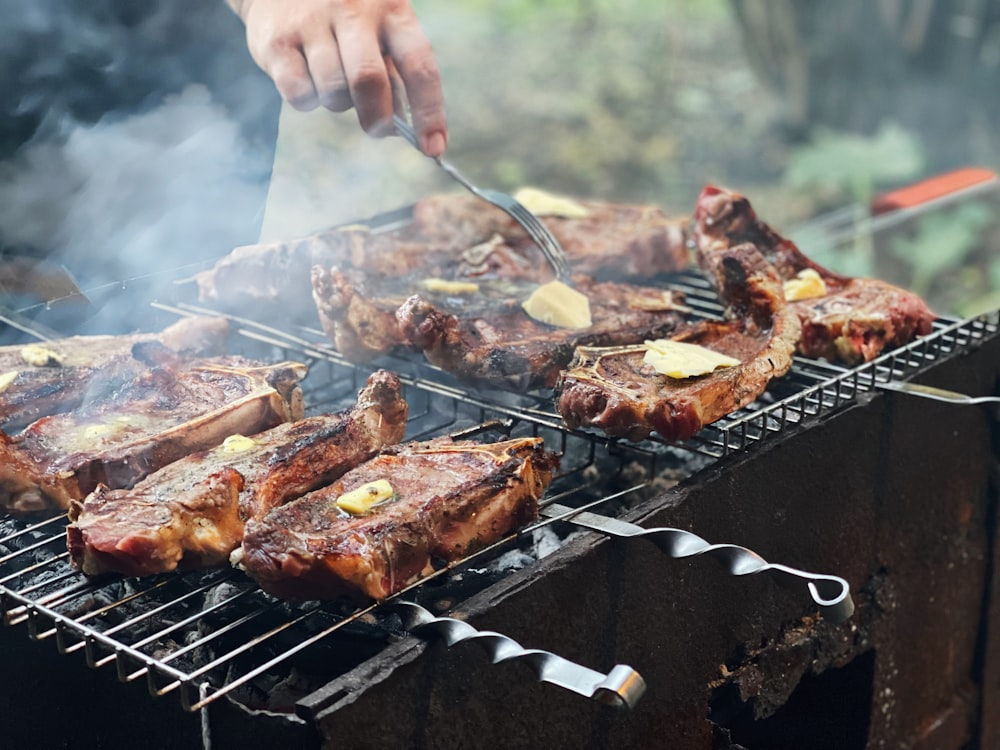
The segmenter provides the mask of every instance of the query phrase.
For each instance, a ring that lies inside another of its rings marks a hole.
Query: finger
[[[338,27],[337,38],[340,49],[340,58],[360,124],[365,131],[376,136],[387,135],[392,132],[391,117],[393,113],[393,100],[389,77],[376,33],[365,24],[353,23]]]
[[[428,156],[440,156],[447,146],[447,127],[440,73],[431,46],[411,8],[408,13],[400,13],[387,20],[386,43],[390,55],[402,79],[414,126],[420,139],[422,149]]]
[[[387,57],[384,60],[389,77],[392,94],[393,111],[408,120],[408,104],[405,91],[405,85],[391,58]]]
[[[294,108],[301,111],[308,111],[316,108],[320,103],[301,50],[293,47],[271,55],[265,69],[271,77],[283,98]]]
[[[331,111],[342,112],[352,109],[353,103],[347,80],[342,66],[338,44],[332,34],[313,40],[308,40],[303,47],[310,77],[320,104]]]

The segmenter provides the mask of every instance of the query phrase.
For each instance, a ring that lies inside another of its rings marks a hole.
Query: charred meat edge
[[[103,391],[120,387],[140,372],[145,365],[133,351],[144,351],[149,344],[157,343],[177,354],[187,356],[203,356],[222,352],[230,328],[226,319],[207,316],[196,316],[182,319],[160,332],[115,336],[111,335],[79,336],[38,343],[42,352],[51,353],[40,365],[29,364],[23,355],[24,345],[0,347],[0,376],[6,380],[0,388],[0,425],[8,434],[21,429],[41,417],[74,410]]]
[[[705,252],[717,243],[730,244],[753,242],[785,281],[794,279],[801,270],[812,269],[824,280],[828,293],[822,297],[792,301],[788,304],[799,316],[803,328],[798,350],[804,355],[855,364],[873,359],[886,349],[906,344],[918,336],[930,333],[935,315],[918,295],[877,279],[848,277],[834,272],[812,261],[791,241],[783,237],[758,218],[748,199],[743,195],[713,186],[707,186],[699,197],[695,214],[695,236],[700,264],[704,265]]]
[[[374,455],[381,447],[401,441],[406,428],[407,406],[402,397],[399,377],[382,369],[371,375],[352,409],[286,423],[254,436],[251,448],[234,453],[221,446],[187,456],[149,475],[131,489],[114,490],[100,484],[84,501],[71,503],[67,542],[73,566],[88,575],[113,572],[133,577],[223,564],[242,541],[245,520],[261,516],[273,508],[337,479],[346,471]]]
[[[265,590],[278,597],[295,600],[330,599],[349,593],[383,600],[431,570],[432,557],[448,561],[459,559],[477,548],[489,544],[536,518],[538,502],[550,482],[559,458],[545,450],[541,438],[512,439],[491,444],[440,439],[385,448],[380,455],[344,475],[331,486],[309,494],[247,524],[242,553],[246,569]],[[368,515],[353,517],[339,510],[335,501],[340,494],[378,479],[388,479],[396,493],[396,499],[376,506]]]
[[[81,499],[102,483],[114,488],[129,487],[155,470],[192,452],[216,446],[231,434],[256,432],[303,416],[303,400],[299,382],[308,370],[302,363],[287,362],[268,366],[233,367],[218,363],[192,366],[178,373],[168,373],[162,368],[149,371],[142,376],[175,378],[194,377],[193,372],[219,379],[230,400],[179,424],[173,407],[159,407],[146,400],[122,403],[111,393],[106,401],[73,415],[57,415],[40,419],[14,439],[0,432],[0,510],[21,514],[36,513],[54,509],[66,509],[71,501]],[[137,411],[164,419],[167,426],[154,434],[127,437],[119,444],[97,450],[55,455],[46,440],[45,433],[56,429],[61,435],[68,419],[85,425],[88,418]]]
[[[678,380],[660,374],[643,362],[646,347],[578,348],[573,362],[563,374],[557,387],[559,412],[569,427],[596,427],[611,435],[639,442],[655,431],[671,442],[690,438],[705,426],[754,401],[774,378],[783,376],[790,369],[800,328],[797,316],[785,305],[781,282],[771,267],[750,243],[731,248],[717,244],[710,267],[734,317],[726,321],[702,321],[673,336],[673,340],[701,345],[740,359],[741,364],[701,376]]]

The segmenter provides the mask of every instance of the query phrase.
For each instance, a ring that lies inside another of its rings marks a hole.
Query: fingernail
[[[446,149],[446,137],[441,131],[436,131],[425,135],[422,140],[422,149],[425,154],[430,157],[437,157],[442,155]]]

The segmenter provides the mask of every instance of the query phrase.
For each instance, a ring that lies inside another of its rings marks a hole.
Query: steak
[[[444,194],[417,201],[407,222],[398,228],[371,230],[363,224],[325,231],[303,239],[240,247],[218,261],[214,267],[195,276],[200,299],[228,310],[240,310],[251,314],[262,309],[279,309],[287,316],[303,298],[313,266],[360,269],[370,274],[385,275],[521,278],[538,281],[548,280],[552,274],[540,251],[507,215],[473,196],[462,194]],[[669,218],[657,207],[582,201],[589,213],[584,219],[544,218],[545,222],[563,245],[575,271],[603,279],[644,278],[651,274],[677,270],[688,266],[687,221]]]
[[[118,336],[78,336],[27,346],[0,346],[0,425],[8,434],[24,427],[40,417],[76,409],[87,399],[96,398],[102,392],[120,387],[138,374],[146,366],[132,355],[132,347],[159,344],[176,354],[187,356],[205,356],[222,352],[229,329],[227,320],[211,317],[192,317],[183,319],[160,332]]]
[[[682,305],[683,295],[656,287],[646,287],[614,282],[597,282],[585,276],[574,276],[574,288],[589,298],[592,324],[584,329],[560,328],[534,320],[521,307],[526,291],[511,295],[505,287],[459,298],[436,301],[423,294],[411,296],[396,313],[401,332],[412,345],[423,352],[430,362],[463,379],[482,381],[510,388],[527,389],[554,386],[561,369],[569,363],[577,345],[619,345],[669,335],[684,323],[686,309]]]
[[[578,200],[588,215],[578,218],[541,215],[541,219],[563,247],[574,272],[602,279],[635,279],[682,270],[688,266],[690,254],[687,245],[688,220],[668,217],[660,208],[652,205],[625,204],[587,200]],[[496,234],[518,249],[538,267],[546,268],[544,257],[533,245],[522,228],[505,213],[474,196],[464,193],[432,196],[416,203],[413,214],[416,232],[445,246],[462,249],[485,242]]]
[[[396,322],[396,311],[413,291],[405,281],[392,283],[391,277],[377,276],[375,284],[370,283],[368,276],[355,269],[344,270],[317,265],[312,269],[312,283],[313,297],[321,326],[338,351],[353,362],[365,362],[401,347],[408,347],[408,342]]]
[[[541,438],[512,439],[490,444],[440,438],[385,448],[378,456],[350,471],[332,485],[306,495],[247,523],[242,549],[244,566],[265,591],[281,598],[296,600],[326,600],[345,594],[361,594],[378,600],[392,595],[431,570],[432,557],[451,562],[494,542],[537,517],[538,502],[549,484],[558,459],[555,454],[545,451]],[[388,480],[394,492],[393,498],[373,507],[366,515],[353,516],[340,509],[335,500],[344,493],[377,480]]]
[[[139,374],[120,389],[105,392],[73,413],[58,414],[38,419],[13,439],[0,432],[0,510],[25,513],[67,507],[71,501],[83,498],[102,483],[112,488],[127,488],[154,471],[190,453],[215,446],[234,433],[252,434],[302,416],[302,395],[298,384],[307,372],[304,364],[289,362],[268,366],[233,356],[167,365],[157,364]]]
[[[645,287],[615,282],[597,282],[583,275],[574,277],[575,288],[590,299],[592,325],[585,329],[564,329],[541,323],[528,316],[520,305],[534,287],[515,279],[491,277],[478,280],[476,292],[430,291],[424,284],[425,277],[400,274],[390,277],[316,266],[313,272],[314,297],[323,329],[341,353],[356,361],[365,361],[399,349],[421,351],[430,362],[461,378],[515,388],[551,387],[578,345],[611,345],[665,335],[676,329],[686,317],[682,294],[655,287]]]
[[[245,440],[230,441],[209,450],[195,452],[150,474],[130,489],[113,489],[101,484],[82,502],[71,502],[67,541],[72,564],[88,576],[111,572],[133,577],[228,563],[230,553],[241,544],[245,520],[262,516],[275,507],[335,480],[351,468],[372,457],[382,446],[399,442],[405,434],[407,410],[397,375],[377,370],[360,392],[355,406],[347,411],[287,422]]]
[[[655,431],[671,442],[690,438],[706,425],[754,401],[774,378],[782,376],[790,369],[800,328],[797,316],[785,304],[781,281],[774,269],[750,243],[731,247],[716,245],[706,262],[732,319],[700,321],[673,335],[672,340],[699,345],[739,360],[740,364],[700,376],[677,379],[659,373],[644,361],[647,347],[640,345],[601,348],[581,347],[557,384],[557,408],[569,427],[596,427],[610,435],[638,441]]]
[[[786,282],[795,279],[802,270],[811,269],[823,279],[827,292],[824,296],[792,301],[788,304],[799,316],[802,328],[798,349],[803,355],[843,361],[849,364],[872,360],[886,349],[906,344],[917,336],[930,334],[935,315],[918,295],[877,279],[847,277],[824,268],[807,257],[794,243],[780,235],[759,219],[747,199],[738,193],[710,186],[704,189],[698,200],[695,215],[695,240],[701,254],[720,242],[727,244],[754,243]]]

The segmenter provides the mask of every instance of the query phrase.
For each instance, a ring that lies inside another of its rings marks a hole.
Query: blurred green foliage
[[[792,132],[784,127],[788,103],[752,73],[728,0],[466,0],[418,0],[417,11],[437,53],[445,87],[450,129],[449,159],[480,184],[510,190],[529,184],[580,197],[659,204],[671,214],[689,214],[704,184],[721,184],[748,194],[759,214],[779,231],[795,235],[808,255],[842,273],[876,275],[903,286],[921,286],[937,310],[957,313],[981,304],[1000,284],[1000,263],[994,257],[1000,236],[981,211],[950,212],[938,221],[906,225],[906,241],[893,246],[885,236],[832,245],[819,236],[805,237],[792,231],[834,208],[855,205],[861,212],[875,194],[927,176],[937,144],[889,120],[872,135],[837,132],[819,127]],[[372,209],[358,211],[350,218],[409,202],[414,195],[455,187],[403,145],[355,146],[364,139],[348,113],[349,125],[337,136],[341,167],[355,159],[358,178],[351,199]],[[988,129],[974,148],[976,163],[1000,169],[1000,159]],[[960,226],[945,230],[944,219]]]
[[[926,161],[923,147],[915,136],[895,123],[884,123],[874,135],[868,136],[855,133],[840,133],[821,127],[815,130],[809,143],[790,152],[784,180],[791,189],[810,189],[820,198],[840,202],[845,199],[866,204],[874,197],[878,186],[890,185],[917,178],[922,174]]]

